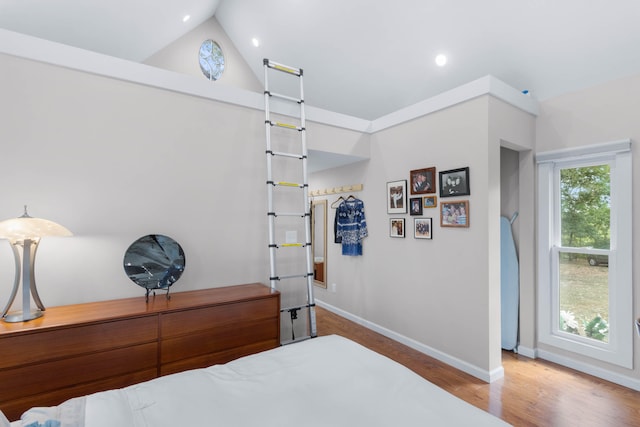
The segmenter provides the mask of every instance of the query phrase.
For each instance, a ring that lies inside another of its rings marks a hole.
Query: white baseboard
[[[547,360],[558,364],[611,382],[640,392],[640,380],[585,363],[577,361],[567,357],[561,356],[545,350],[539,349],[538,348],[537,353],[541,359]]]
[[[336,307],[321,301],[315,300],[317,305],[345,318],[416,350],[484,381],[490,383],[504,377],[504,370],[502,366],[492,371],[485,370],[428,346],[369,321],[368,321]]]
[[[540,358],[575,370],[634,390],[640,391],[640,380],[624,375],[617,373],[585,363],[577,361],[571,358],[559,355],[545,350],[535,349],[519,346],[517,351],[521,355],[535,359]]]
[[[527,357],[534,359],[538,357],[538,354],[536,349],[528,348],[529,347],[518,346],[517,349],[518,354]]]
[[[503,377],[504,373],[503,366],[491,372],[482,369],[435,349],[376,324],[361,318],[341,309],[316,299],[317,305],[387,337],[423,353],[486,382],[492,382]],[[517,350],[520,355],[534,359],[538,357],[552,362],[634,390],[640,391],[640,380],[588,364],[576,361],[570,358],[558,355],[548,351],[519,346]]]

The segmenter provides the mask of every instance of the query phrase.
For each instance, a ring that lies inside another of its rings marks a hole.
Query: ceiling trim
[[[509,86],[505,83],[489,75],[440,94],[387,115],[373,121],[370,132],[374,133],[435,112],[487,94],[498,98],[524,111],[537,116],[539,112],[539,105],[536,100]]]
[[[219,85],[212,85],[209,81],[196,79],[182,74],[38,38],[6,30],[0,28],[0,53],[130,82],[242,106],[264,111],[264,95],[243,89]],[[492,76],[487,76],[379,118],[371,121],[307,105],[305,109],[306,120],[365,133],[373,133],[486,94],[494,96],[516,107],[537,116],[540,109],[536,100],[525,95]],[[273,112],[293,116],[297,110],[294,106],[289,110],[282,106]]]

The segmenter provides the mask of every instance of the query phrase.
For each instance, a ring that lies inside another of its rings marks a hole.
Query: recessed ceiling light
[[[253,39],[252,37],[252,43],[255,47],[259,47],[260,45],[260,40],[258,38],[254,37]]]
[[[435,63],[439,66],[441,67],[447,64],[447,58],[444,54],[440,54],[435,57]]]
[[[185,15],[183,18],[183,22],[187,22],[190,18],[190,15]]]

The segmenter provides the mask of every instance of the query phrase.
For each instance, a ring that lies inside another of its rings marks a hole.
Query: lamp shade
[[[26,239],[35,239],[47,236],[59,236],[61,237],[72,236],[72,233],[65,227],[52,221],[44,219],[31,217],[27,214],[25,206],[25,212],[21,217],[10,219],[0,222],[0,238],[7,239],[12,242],[22,241]]]
[[[41,237],[50,236],[72,236],[71,232],[63,226],[49,220],[30,217],[25,206],[24,214],[20,217],[0,222],[0,239],[8,239],[11,244],[15,259],[15,276],[14,285],[8,302],[0,315],[5,322],[22,322],[31,320],[41,317],[45,308],[38,294],[35,279],[35,256]],[[14,302],[19,286],[22,286],[22,311],[14,313],[8,312]],[[32,297],[39,309],[31,310],[31,297]]]

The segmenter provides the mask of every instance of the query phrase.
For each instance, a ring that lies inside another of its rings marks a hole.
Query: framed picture
[[[405,238],[405,218],[390,218],[390,237]]]
[[[433,208],[437,207],[437,196],[433,195],[435,196],[425,196],[423,199],[423,207],[426,208]]]
[[[427,168],[415,170],[410,171],[410,176],[411,194],[419,194],[434,193],[436,192],[435,179],[435,167],[430,167],[432,168]]]
[[[470,218],[469,213],[469,201],[463,200],[462,201],[440,202],[441,212],[440,219],[441,217],[440,225],[443,227],[469,227],[469,222]]]
[[[422,215],[423,211],[422,200],[421,196],[417,198],[410,198],[409,207],[410,205],[410,215],[414,216],[415,215]]]
[[[400,180],[399,181],[387,182],[387,213],[390,214],[407,213],[407,180]]]
[[[432,239],[432,218],[414,218],[414,239]]]
[[[440,190],[440,197],[453,197],[465,195],[470,195],[469,174],[469,167],[445,171],[441,171],[439,176]]]

